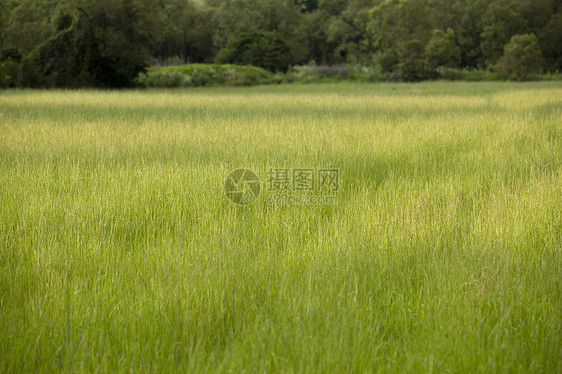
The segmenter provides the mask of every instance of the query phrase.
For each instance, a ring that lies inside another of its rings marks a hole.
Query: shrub
[[[384,81],[388,75],[381,70],[380,66],[343,65],[318,65],[311,64],[302,66],[293,66],[285,75],[285,81],[290,82],[308,83],[340,81],[345,80],[355,81],[374,82]]]
[[[8,48],[3,50],[0,54],[0,88],[14,87],[17,82],[17,78],[19,70],[19,66],[22,58],[20,51],[14,48]]]
[[[146,87],[157,87],[166,88],[185,87],[192,86],[192,82],[191,78],[182,74],[178,72],[171,72],[164,70],[153,70],[146,73],[140,73],[136,81],[139,85]]]
[[[430,66],[426,60],[422,58],[412,58],[398,64],[398,73],[401,80],[407,82],[412,82],[419,81],[432,78],[435,78],[436,73]]]
[[[246,86],[278,82],[279,80],[274,80],[271,73],[261,68],[245,66],[209,64],[187,64],[185,65],[151,68],[145,73],[139,74],[135,81],[139,86],[148,87],[162,87],[166,88],[179,87],[190,87],[220,85],[239,86]]]
[[[510,42],[504,47],[504,54],[501,58],[496,66],[497,72],[505,78],[515,80],[525,80],[529,78],[531,74],[538,73],[542,63],[542,54],[536,37],[532,32],[531,34],[515,35],[511,38]]]
[[[218,54],[215,62],[224,64],[249,65],[260,67],[273,72],[281,71],[286,72],[291,62],[291,50],[289,46],[280,36],[277,32],[265,32],[253,30],[254,31],[239,31],[231,36],[227,44]]]
[[[431,67],[436,68],[440,66],[453,67],[457,67],[460,62],[460,49],[455,42],[455,35],[453,30],[449,28],[446,32],[438,29],[433,30],[432,37],[425,48],[425,55]]]
[[[0,88],[14,87],[16,84],[17,75],[19,70],[19,64],[15,61],[10,58],[7,59],[0,62]]]

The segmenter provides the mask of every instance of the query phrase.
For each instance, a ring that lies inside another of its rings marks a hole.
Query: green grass
[[[558,82],[523,83],[432,83],[414,84],[325,84],[140,91],[0,91],[0,371],[5,372],[226,372],[493,372],[562,373],[562,85]],[[229,203],[222,188],[229,171],[248,166],[265,182],[269,168],[340,168],[340,187],[335,205],[295,206],[268,204],[266,188],[254,204],[242,207]]]

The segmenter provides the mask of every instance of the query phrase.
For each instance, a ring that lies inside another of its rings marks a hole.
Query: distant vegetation
[[[293,66],[359,66],[402,81],[414,81],[448,77],[448,73],[457,71],[483,71],[480,76],[516,80],[534,79],[540,73],[555,73],[562,70],[562,0],[556,0],[385,0],[163,0],[156,2],[149,0],[0,0],[0,86],[5,87],[126,87],[135,85],[135,78],[149,66],[194,63],[213,63],[258,66],[273,73],[289,71]],[[175,74],[172,81],[184,78]]]
[[[213,64],[188,64],[183,65],[155,68],[149,68],[146,73],[140,73],[136,80],[137,85],[148,87],[185,87],[208,86],[220,85],[235,86],[245,86],[274,83],[274,75],[268,71],[261,68],[250,66],[223,65]]]
[[[307,65],[290,67],[286,73],[273,73],[257,67],[247,66],[208,64],[186,64],[170,66],[148,68],[146,72],[141,72],[135,80],[136,86],[145,87],[178,88],[206,86],[248,86],[268,84],[293,83],[314,83],[343,81],[374,82],[401,81],[400,75],[396,72],[385,72],[376,66],[346,65]],[[486,70],[441,67],[436,70],[435,77],[445,80],[474,82],[479,81],[496,81],[511,77],[498,72]],[[558,73],[551,74],[539,74],[525,75],[525,79],[534,80],[562,80],[562,74]]]

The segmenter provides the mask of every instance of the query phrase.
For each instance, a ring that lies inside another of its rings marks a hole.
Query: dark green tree
[[[222,49],[234,33],[240,30],[248,30],[253,29],[264,31],[276,32],[290,47],[291,63],[301,63],[306,62],[307,52],[307,36],[304,32],[304,15],[293,0],[224,0],[220,7],[215,14],[216,27],[214,40],[217,48]]]
[[[318,0],[294,0],[296,5],[300,8],[301,12],[305,13],[309,13],[315,11],[318,7]]]
[[[461,11],[457,0],[427,0],[428,11],[432,24],[435,29],[440,29],[445,30],[451,28],[453,30],[458,27],[459,20],[461,16]]]
[[[553,71],[562,69],[562,0],[246,0],[0,0],[0,51],[16,51],[17,58],[5,56],[2,62],[2,84],[13,85],[16,80],[22,85],[79,87],[86,86],[122,87],[130,85],[134,76],[148,64],[214,61],[221,50],[220,61],[233,48],[231,42],[240,39],[239,30],[255,30],[260,36],[252,35],[252,49],[227,60],[269,66],[271,70],[285,69],[287,58],[290,64],[302,64],[314,61],[320,64],[349,63],[367,65],[374,64],[404,80],[418,80],[432,77],[437,66],[455,66],[484,68],[493,67],[504,53],[504,47],[515,34],[535,34],[544,57],[542,69]],[[285,51],[283,59],[279,59],[279,50]]]
[[[536,34],[542,30],[549,21],[556,10],[556,1],[560,7],[562,4],[559,0],[534,0],[530,1],[526,0],[512,0],[514,3],[514,8],[516,12],[520,14],[523,19],[524,19],[529,30]]]
[[[273,72],[280,71],[285,72],[291,63],[290,48],[276,32],[263,32],[255,30],[241,30],[234,34],[228,42],[225,48],[220,51],[216,59],[217,63],[228,63],[240,65],[251,65],[261,67]]]
[[[551,18],[539,35],[539,43],[545,60],[546,68],[552,71],[557,70],[562,70],[562,6],[559,11],[551,17]]]
[[[160,60],[164,61],[170,58],[177,57],[183,62],[211,62],[216,51],[213,44],[213,31],[215,27],[213,20],[215,9],[197,4],[187,0],[163,0],[161,6],[162,28],[160,32],[155,36],[157,40],[153,54]]]
[[[67,17],[59,17],[60,22],[54,35],[34,50],[31,54],[24,58],[20,83],[27,86],[47,86],[70,87],[89,86],[112,87],[124,87],[132,85],[134,77],[146,66],[152,33],[158,24],[154,18],[155,13],[150,0],[122,0],[118,1],[106,0],[83,0],[77,3],[70,22]]]
[[[424,79],[430,77],[431,71],[424,57],[425,46],[431,37],[432,27],[426,5],[424,0],[389,0],[372,9],[368,30],[374,42],[374,50],[380,54],[382,60],[389,61],[397,61],[396,65],[390,68],[397,68],[402,79],[410,81]]]
[[[496,66],[497,71],[503,76],[508,79],[517,80],[527,80],[531,74],[539,72],[542,62],[542,56],[538,41],[535,35],[531,34],[516,35],[512,37],[509,43],[505,46],[503,55]]]
[[[455,41],[455,35],[453,30],[449,28],[446,32],[438,29],[433,30],[432,37],[425,48],[425,55],[431,67],[434,68],[441,66],[452,67],[457,67],[460,62],[460,49]]]
[[[306,36],[306,57],[302,62],[308,62],[313,61],[319,63],[325,63],[329,61],[333,53],[334,46],[329,43],[326,33],[326,23],[329,18],[324,12],[316,11],[306,14],[305,15],[305,21],[300,31],[304,35]]]
[[[4,44],[5,36],[5,32],[7,21],[10,15],[10,13],[8,9],[7,8],[6,0],[0,0],[0,49],[4,49],[5,47],[5,42]]]
[[[365,31],[369,22],[369,11],[374,5],[376,1],[370,0],[349,0],[346,6],[340,13],[330,16],[323,25],[328,43],[331,45],[332,54],[329,62],[342,63],[357,63],[367,65],[372,63],[371,55],[372,41],[369,36]]]
[[[474,68],[478,67],[483,68],[485,64],[480,47],[481,41],[481,22],[483,15],[487,8],[491,0],[475,0],[471,1],[459,0],[454,0],[453,10],[455,15],[450,20],[453,24],[452,29],[454,30],[461,53],[461,66],[470,67]]]
[[[3,48],[13,47],[18,49],[24,53],[28,53],[47,39],[51,31],[51,26],[49,21],[50,5],[47,1],[23,0],[11,4],[12,8],[9,15],[4,21],[6,23],[2,30]],[[10,4],[4,4],[9,8]]]
[[[485,12],[482,17],[480,38],[481,38],[480,48],[483,62],[488,66],[495,64],[502,54],[504,45],[509,42],[510,38],[517,33],[523,33],[528,30],[525,21],[517,11],[514,5],[508,0],[496,0],[489,4]]]

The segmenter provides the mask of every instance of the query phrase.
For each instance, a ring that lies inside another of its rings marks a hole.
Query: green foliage
[[[187,64],[183,65],[157,68],[151,68],[145,73],[140,73],[136,80],[137,84],[144,87],[164,87],[168,88],[177,87],[189,87],[223,85],[232,86],[247,86],[263,84],[275,83],[276,81],[273,75],[269,72],[261,68],[248,66],[197,64]]]
[[[285,74],[285,82],[308,83],[347,81],[376,82],[385,81],[389,74],[382,71],[379,67],[375,66],[368,67],[359,65],[307,65],[303,66],[294,66]]]
[[[82,80],[83,74],[78,77],[79,73],[79,64],[78,59],[81,57],[75,53],[76,51],[75,45],[77,41],[75,36],[80,17],[77,13],[68,29],[60,30],[55,35],[38,47],[30,54],[23,59],[19,85],[33,87],[78,87],[84,85],[92,85],[92,81]]]
[[[318,0],[294,0],[295,4],[300,8],[301,12],[305,13],[309,13],[315,11],[318,7]]]
[[[2,31],[3,47],[11,47],[16,48],[25,53],[29,53],[36,47],[48,38],[50,30],[50,26],[49,21],[51,4],[47,1],[28,0],[14,1],[11,7],[7,4],[11,9],[6,21],[6,25]]]
[[[404,61],[399,63],[397,71],[401,80],[408,82],[420,81],[426,79],[435,78],[435,73],[425,58],[416,56],[413,56]]]
[[[10,58],[0,60],[0,88],[6,88],[15,86],[17,81],[17,75],[19,71],[19,65],[17,61],[15,61],[11,58]]]
[[[424,49],[431,35],[431,22],[423,0],[390,0],[383,3],[372,10],[367,28],[372,36],[376,52],[386,56],[387,61],[398,61],[395,66],[398,70],[401,79],[408,81],[414,81],[429,78],[432,72],[424,56]]]
[[[291,61],[290,52],[290,48],[284,40],[282,40],[279,34],[275,32],[262,32],[254,30],[248,31],[244,30],[240,30],[231,37],[225,47],[217,55],[216,62],[220,64],[229,64],[258,66],[273,72],[279,71],[284,72],[288,69]]]
[[[562,71],[562,6],[559,10],[556,14],[555,13],[544,28],[538,35],[540,47],[544,57],[547,69]]]
[[[487,8],[491,0],[474,0],[472,1],[460,1],[453,3],[451,11],[447,14],[450,18],[446,19],[446,22],[442,24],[440,28],[452,28],[455,32],[461,52],[461,66],[473,68],[482,68],[486,66],[480,46],[481,42],[482,22],[483,15]],[[446,2],[450,2],[450,0],[442,0]]]
[[[59,17],[56,33],[27,56],[23,62],[21,85],[36,87],[78,87],[82,86],[123,87],[131,86],[138,73],[144,69],[148,55],[149,35],[153,26],[149,12],[151,7],[148,0],[134,3],[130,0],[112,1],[108,0],[95,2],[87,0],[82,2],[74,12],[70,22],[68,17]]]
[[[140,73],[139,76],[134,80],[138,85],[144,87],[174,88],[181,87],[188,87],[193,86],[192,82],[191,77],[185,75],[179,72],[171,72],[167,70],[150,70],[145,73]]]
[[[456,67],[468,71],[492,69],[503,54],[503,48],[515,34],[535,33],[542,52],[541,69],[549,72],[562,71],[562,4],[556,0],[324,0],[65,0],[0,0],[0,51],[12,48],[22,52],[22,62],[4,63],[3,72],[16,70],[16,74],[2,73],[11,79],[9,85],[74,87],[89,86],[112,87],[127,87],[145,67],[176,64],[217,62],[259,66],[274,72],[287,70],[288,66],[315,64],[322,66],[361,65],[392,76],[398,80],[413,81],[436,78],[438,67]],[[172,85],[190,85],[180,77],[162,75],[162,79]]]
[[[232,37],[241,30],[257,30],[261,32],[275,32],[282,40],[287,43],[290,49],[289,56],[289,63],[293,64],[306,62],[307,54],[307,34],[308,28],[305,21],[305,14],[300,11],[299,5],[295,4],[294,0],[224,0],[216,11],[214,19],[217,28],[213,29],[215,45],[221,51]]]
[[[486,63],[488,67],[496,63],[502,54],[504,45],[509,41],[512,35],[526,31],[525,22],[512,3],[505,0],[494,0],[487,8],[485,13],[483,14],[481,24],[482,30],[480,34],[481,41],[480,45],[480,49],[482,53],[482,58]]]
[[[532,34],[514,35],[504,49],[504,54],[496,66],[497,70],[503,77],[514,80],[525,80],[529,78],[531,74],[537,73],[540,71],[542,55],[536,36]]]
[[[326,38],[331,47],[332,53],[328,62],[345,63],[368,65],[370,62],[370,54],[372,42],[369,34],[365,32],[369,19],[369,11],[372,7],[373,1],[359,0],[350,1],[340,13],[327,18],[325,22],[326,34]]]
[[[10,59],[17,62],[21,62],[22,57],[23,57],[21,52],[19,49],[15,48],[5,48],[0,54],[0,61],[4,61],[5,60]]]
[[[432,37],[425,48],[425,54],[431,67],[436,67],[442,66],[451,67],[457,67],[460,63],[460,50],[455,41],[455,35],[453,30],[449,28],[446,32],[437,29],[433,30]]]
[[[214,14],[211,10],[191,1],[183,0],[164,0],[162,4],[160,18],[162,31],[157,34],[158,41],[153,50],[154,57],[158,60],[162,61],[175,56],[179,57],[182,63],[189,62],[210,62],[216,53],[216,49],[213,44],[213,32],[209,32],[215,28],[215,23],[213,19]]]

